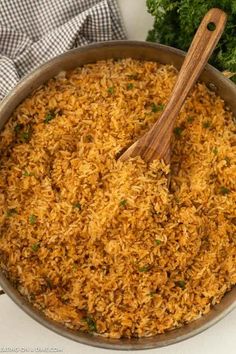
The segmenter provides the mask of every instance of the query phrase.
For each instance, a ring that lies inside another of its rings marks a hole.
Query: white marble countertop
[[[64,338],[48,330],[33,320],[15,305],[5,294],[0,297],[0,353],[11,352],[29,352],[27,353],[39,352],[43,353],[50,352],[61,352],[64,354],[76,354],[80,353],[87,354],[106,354],[112,351],[94,348],[79,344]],[[164,348],[150,350],[145,353],[168,354],[220,354],[224,353],[231,354],[236,354],[236,310],[235,310],[221,321],[211,328],[195,337],[180,343]],[[147,31],[151,28],[152,22],[151,16],[147,14],[145,6],[145,0],[118,0],[124,20],[129,39],[145,40]],[[135,353],[144,353],[143,351],[135,351]]]

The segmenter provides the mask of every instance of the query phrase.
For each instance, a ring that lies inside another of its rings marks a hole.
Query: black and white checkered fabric
[[[95,42],[120,39],[125,39],[126,35],[120,17],[119,11],[116,0],[0,0],[0,99],[2,99],[16,84],[23,76],[41,64],[54,57],[72,48]]]

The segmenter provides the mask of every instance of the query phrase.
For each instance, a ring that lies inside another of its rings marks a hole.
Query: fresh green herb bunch
[[[167,0],[146,0],[148,11],[155,17],[154,26],[152,30],[148,33],[147,41],[157,42],[176,47],[183,50],[187,50],[202,19],[208,10],[214,7],[220,8],[226,12],[228,16],[227,24],[223,34],[209,62],[220,70],[226,70],[236,73],[236,0],[175,0],[171,1]],[[235,74],[232,81],[236,82],[236,76]]]

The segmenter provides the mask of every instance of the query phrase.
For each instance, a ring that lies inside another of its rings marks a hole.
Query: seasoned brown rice
[[[102,61],[79,68],[69,73],[63,73],[37,90],[18,107],[0,135],[0,220],[1,226],[0,249],[0,265],[21,294],[50,318],[76,330],[95,332],[114,338],[151,336],[183,325],[207,313],[236,282],[235,194],[235,127],[232,114],[221,98],[207,88],[205,84],[198,83],[183,107],[174,130],[170,193],[167,188],[167,175],[170,168],[158,160],[148,165],[139,158],[123,163],[115,159],[123,147],[135,141],[158,119],[168,99],[176,79],[177,72],[172,66],[128,59],[117,61]]]

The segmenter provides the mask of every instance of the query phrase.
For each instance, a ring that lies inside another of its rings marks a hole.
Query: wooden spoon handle
[[[226,13],[217,8],[213,8],[205,15],[195,35],[180,71],[170,99],[166,109],[170,110],[173,115],[172,119],[169,119],[172,127],[174,123],[173,117],[177,115],[187,96],[200,75],[219,40],[223,32],[227,18]]]
[[[132,153],[128,150],[127,152],[132,156],[136,156],[139,149],[139,154],[147,161],[151,161],[158,157],[164,159],[166,163],[170,163],[170,142],[175,120],[186,98],[205,66],[217,43],[223,32],[227,19],[227,15],[221,10],[217,8],[213,8],[205,15],[196,33],[185,59],[180,71],[175,85],[168,103],[163,113],[158,121],[154,125],[147,134],[146,134],[131,147]]]

